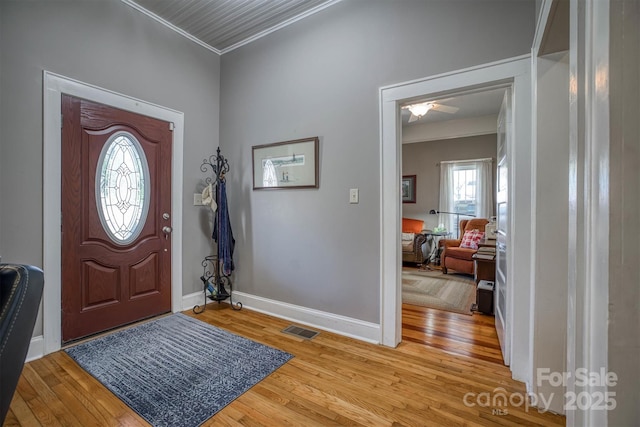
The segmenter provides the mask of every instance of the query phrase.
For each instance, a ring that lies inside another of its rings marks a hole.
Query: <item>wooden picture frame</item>
[[[402,177],[401,187],[402,201],[404,203],[416,203],[416,175],[406,175]]]
[[[319,156],[319,137],[314,137],[255,146],[252,147],[253,182],[253,190],[260,190],[318,188],[319,184],[318,160]]]

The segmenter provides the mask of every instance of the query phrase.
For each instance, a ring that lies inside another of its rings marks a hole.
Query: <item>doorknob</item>
[[[172,232],[172,228],[168,226],[164,226],[162,229],[162,231],[166,234],[170,234]]]

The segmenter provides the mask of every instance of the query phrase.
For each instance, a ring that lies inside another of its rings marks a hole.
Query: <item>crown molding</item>
[[[343,0],[330,0],[303,13],[289,19],[277,25],[258,33],[255,35],[245,39],[226,48],[221,50],[221,54],[230,52],[240,47],[248,44],[261,38],[278,30],[288,26],[296,22],[312,15],[318,12],[336,4]]]
[[[206,43],[190,34],[161,17],[146,9],[131,0],[121,0],[121,2],[146,15],[179,34],[194,42],[208,50],[221,56],[221,51]]]
[[[230,52],[234,50],[257,40],[294,23],[310,16],[342,1],[343,0],[330,0],[303,13],[295,16],[279,24],[265,30],[221,50],[216,48],[183,30],[161,17],[141,6],[132,0],[120,0],[125,4],[155,20],[165,26],[210,51],[219,55]]]

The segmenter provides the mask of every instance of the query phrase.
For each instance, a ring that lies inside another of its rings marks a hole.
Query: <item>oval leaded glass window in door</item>
[[[137,238],[143,228],[149,207],[149,173],[147,160],[140,144],[132,134],[124,132],[120,132],[115,134],[107,141],[102,149],[98,162],[96,178],[96,198],[97,208],[102,226],[109,237],[116,243],[122,245],[129,244]]]

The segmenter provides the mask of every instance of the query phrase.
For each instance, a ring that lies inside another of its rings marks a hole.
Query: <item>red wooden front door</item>
[[[62,101],[63,122],[62,140],[62,341],[67,342],[169,311],[171,307],[171,174],[172,134],[169,123],[63,94]]]

